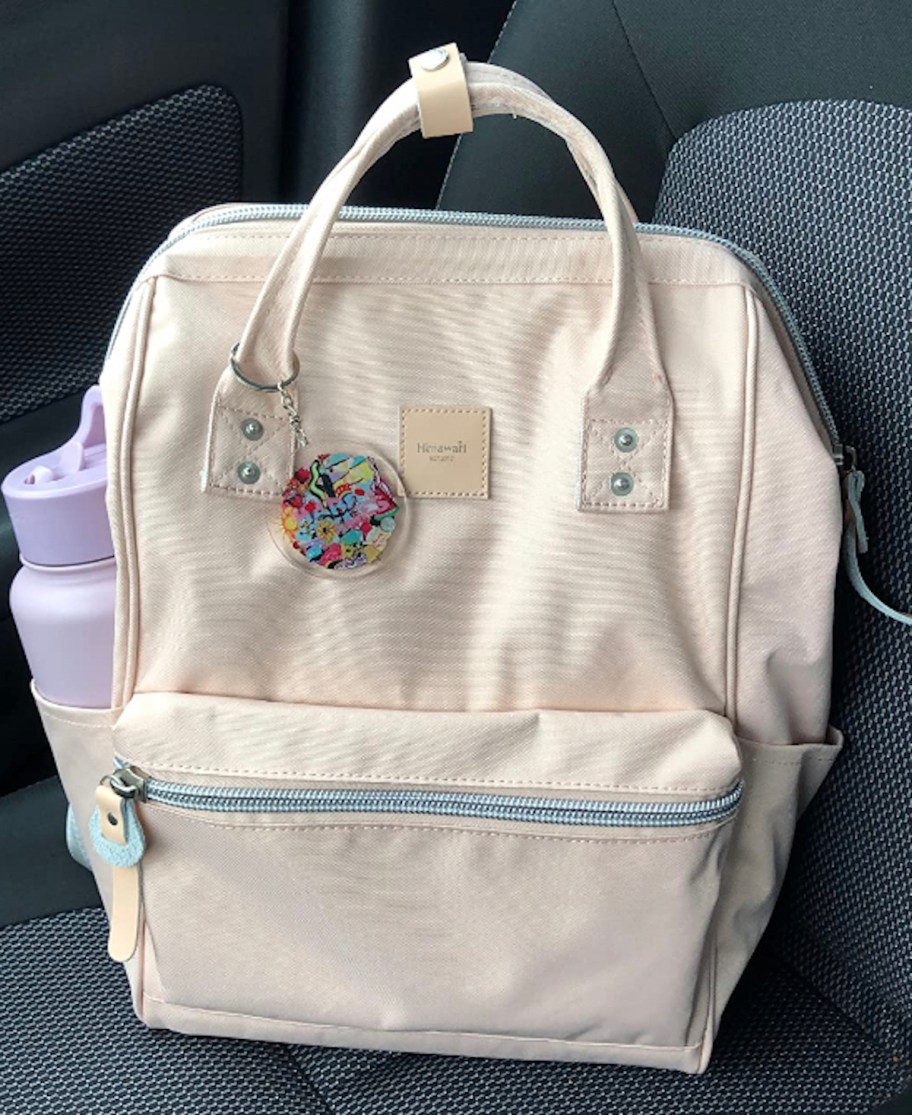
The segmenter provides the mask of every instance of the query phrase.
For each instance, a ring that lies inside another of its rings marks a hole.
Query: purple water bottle
[[[13,581],[10,600],[11,609],[37,689],[47,700],[67,706],[108,707],[111,701],[113,658],[115,583],[114,553],[105,505],[106,476],[105,431],[100,388],[94,386],[85,394],[78,431],[64,446],[15,468],[1,484],[23,565]]]
[[[62,447],[21,465],[6,476],[0,488],[7,505],[23,563],[11,587],[11,609],[37,689],[46,699],[62,705],[105,708],[111,703],[116,569],[105,503],[106,479],[105,429],[100,387],[93,386],[83,398],[80,424],[74,436]],[[67,810],[66,841],[73,858],[88,867],[89,861],[71,809]]]

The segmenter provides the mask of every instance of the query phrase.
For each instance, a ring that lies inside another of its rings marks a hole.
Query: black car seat
[[[873,7],[850,0],[768,0],[762,4],[733,3],[729,0],[694,0],[685,4],[652,0],[515,0],[490,59],[527,75],[593,129],[609,154],[617,175],[642,221],[651,218],[669,151],[677,139],[704,121],[737,110],[787,101],[818,99],[865,100],[912,107],[912,72],[907,57],[912,27],[912,10],[900,0],[888,0]],[[455,210],[596,216],[594,203],[560,140],[523,121],[494,118],[460,141],[440,195],[440,207]]]

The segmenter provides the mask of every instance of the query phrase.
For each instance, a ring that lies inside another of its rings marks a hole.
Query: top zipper
[[[761,262],[753,253],[711,233],[657,224],[637,224],[638,233],[672,236],[706,241],[726,248],[754,274],[778,312],[792,344],[809,390],[831,444],[832,457],[841,469],[844,463],[844,452],[836,424],[813,366],[810,355],[790,308]],[[404,223],[541,229],[596,232],[605,228],[602,220],[557,217],[461,212],[457,211],[363,206],[345,206],[338,217],[342,222]],[[150,265],[173,246],[194,232],[233,224],[267,220],[297,220],[308,208],[303,204],[253,204],[214,210],[181,223],[151,255],[137,277],[136,284]],[[132,288],[115,322],[106,357],[110,355],[132,295]]]

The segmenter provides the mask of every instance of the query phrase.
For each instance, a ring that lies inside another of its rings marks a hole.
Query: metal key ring
[[[297,357],[293,355],[294,365],[294,372],[286,379],[277,384],[265,385],[251,380],[242,373],[236,359],[236,355],[240,342],[236,342],[229,353],[229,363],[234,375],[243,385],[260,392],[275,392],[285,389],[295,382],[299,375],[300,367]]]

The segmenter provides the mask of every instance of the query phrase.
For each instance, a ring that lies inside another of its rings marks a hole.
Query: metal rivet
[[[255,418],[246,418],[241,423],[241,432],[246,439],[253,441],[259,440],[264,435],[264,428],[261,422]]]
[[[614,495],[623,497],[629,495],[632,491],[634,487],[634,481],[632,476],[626,472],[617,472],[612,475],[610,482],[611,491]]]
[[[245,461],[240,464],[237,469],[237,476],[244,484],[254,484],[260,478],[260,469],[258,465],[251,461]]]
[[[118,823],[118,820],[115,814],[109,812],[107,815],[107,820],[110,825],[116,827]]]
[[[616,448],[620,451],[626,453],[630,452],[636,448],[639,440],[637,432],[633,429],[629,427],[622,427],[615,432],[613,440]]]
[[[427,51],[419,56],[416,60],[417,65],[423,70],[427,72],[433,72],[442,68],[449,61],[449,54],[445,47],[439,47]]]

